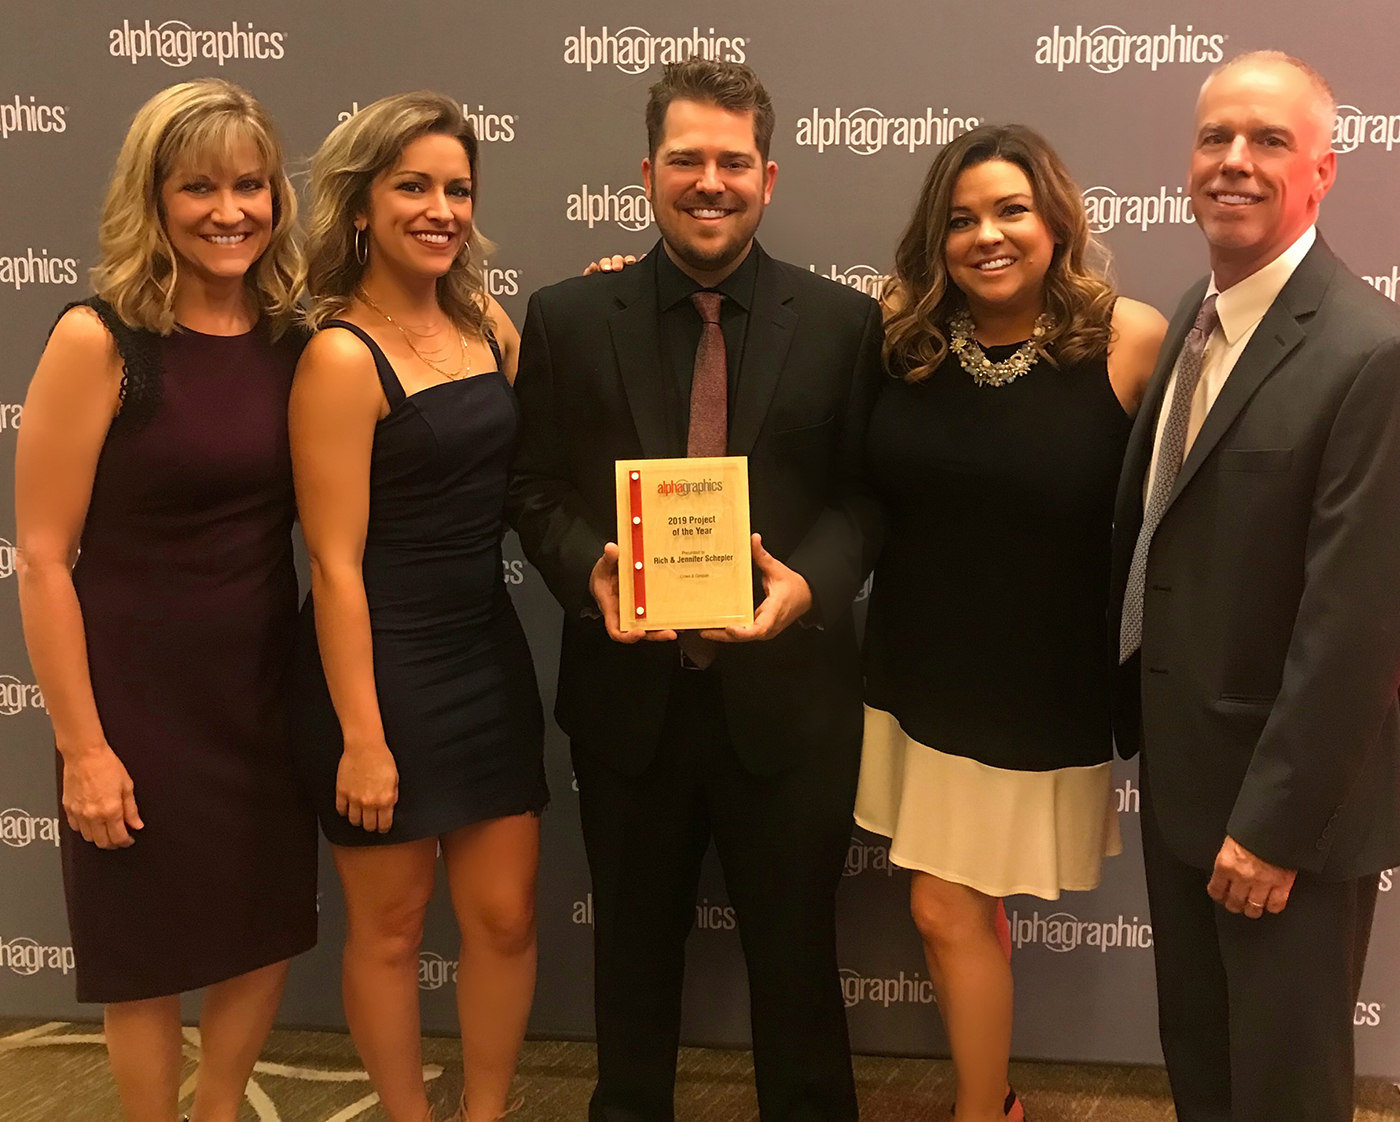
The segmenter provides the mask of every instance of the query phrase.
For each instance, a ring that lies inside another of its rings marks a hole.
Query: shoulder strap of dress
[[[96,313],[113,339],[123,367],[119,396],[118,417],[128,419],[137,414],[144,418],[152,414],[159,405],[160,393],[160,361],[159,336],[152,332],[133,327],[122,320],[112,305],[101,297],[93,296],[83,300],[70,302],[63,307],[50,330],[51,334],[58,321],[71,309],[78,306],[88,307]]]
[[[494,357],[496,364],[498,370],[504,372],[504,367],[502,351],[493,331],[488,327],[485,333],[486,341]]]
[[[341,319],[332,319],[322,324],[321,329],[340,328],[347,330],[359,338],[371,352],[380,382],[387,401],[391,409],[395,408],[406,399],[406,395],[396,374],[386,355],[369,334],[357,325]]]

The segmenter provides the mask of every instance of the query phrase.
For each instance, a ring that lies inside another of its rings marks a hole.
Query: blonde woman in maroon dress
[[[288,753],[286,690],[298,602],[290,539],[294,508],[286,418],[292,372],[305,336],[292,326],[303,267],[292,232],[297,208],[270,120],[245,90],[206,78],[165,89],[140,108],[122,147],[103,211],[94,298],[67,309],[55,328],[29,387],[16,464],[20,602],[30,657],[51,714],[61,763],[62,859],[80,1001],[103,1003],[108,1054],[127,1122],[171,1122],[177,1115],[182,1059],[180,992],[203,989],[198,1081],[191,1110],[196,1122],[235,1122],[251,1071],[279,1003],[289,959],[315,943],[316,834],[314,816],[299,794]]]

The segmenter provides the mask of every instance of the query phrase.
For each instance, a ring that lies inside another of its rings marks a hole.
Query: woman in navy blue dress
[[[382,99],[334,130],[313,160],[308,258],[314,335],[298,368],[289,418],[298,502],[312,567],[312,595],[303,610],[298,656],[300,707],[299,764],[333,851],[346,898],[348,923],[343,972],[344,1004],[352,1035],[392,1122],[421,1122],[430,1115],[422,1078],[418,1000],[418,950],[440,845],[462,940],[457,983],[465,1069],[464,1114],[485,1122],[503,1113],[533,993],[535,966],[534,892],[540,814],[547,800],[542,757],[543,716],[528,647],[504,585],[501,554],[505,486],[518,417],[511,387],[519,335],[481,287],[481,241],[473,226],[477,141],[454,101],[422,92]]]

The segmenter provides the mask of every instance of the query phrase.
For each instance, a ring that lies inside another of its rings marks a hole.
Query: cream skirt
[[[909,738],[891,713],[866,707],[865,732],[855,819],[863,829],[891,838],[890,860],[899,866],[923,871],[998,898],[1022,893],[1053,900],[1064,890],[1090,890],[1099,885],[1102,859],[1122,852],[1109,763],[1036,772],[1002,769],[931,748]]]

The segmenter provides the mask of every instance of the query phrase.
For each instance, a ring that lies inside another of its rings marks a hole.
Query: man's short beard
[[[701,272],[718,272],[731,264],[742,254],[750,239],[747,238],[739,241],[727,241],[717,246],[715,252],[708,254],[698,253],[693,245],[684,242],[676,243],[667,239],[666,243],[675,257],[691,268]]]

